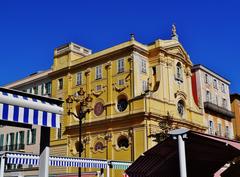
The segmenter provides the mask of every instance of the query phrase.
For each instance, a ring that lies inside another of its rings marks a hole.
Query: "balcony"
[[[207,111],[213,112],[219,114],[227,118],[228,119],[234,118],[234,113],[228,110],[213,103],[209,102],[204,102],[204,107],[206,111]]]
[[[0,146],[0,151],[21,151],[25,149],[25,144],[16,144],[12,145]]]

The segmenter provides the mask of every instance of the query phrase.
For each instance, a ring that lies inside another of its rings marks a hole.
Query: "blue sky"
[[[0,1],[0,59],[1,63],[0,68],[0,85],[2,85],[22,78],[34,72],[47,69],[52,65],[54,48],[71,41],[91,49],[95,52],[112,46],[125,41],[129,39],[129,34],[134,33],[137,41],[148,44],[158,38],[165,39],[169,39],[171,35],[171,27],[172,23],[176,23],[179,39],[190,56],[194,64],[201,63],[231,81],[231,92],[240,92],[240,58],[239,54],[240,48],[240,13],[239,9],[240,3],[236,0],[209,0],[193,1],[187,0],[183,1],[175,0],[166,1],[158,0],[123,0],[119,1],[91,0],[86,1],[74,0],[63,1],[61,0],[36,1],[24,0],[20,1],[14,0]]]

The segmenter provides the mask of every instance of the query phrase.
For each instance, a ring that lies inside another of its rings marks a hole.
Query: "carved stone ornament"
[[[110,61],[106,63],[105,66],[106,69],[110,69],[112,65],[112,62]]]
[[[113,84],[113,88],[118,92],[120,92],[124,90],[128,87],[128,85],[125,81],[124,85],[119,85],[116,83]]]
[[[181,91],[178,90],[175,94],[175,98],[179,97],[177,96],[182,96],[186,101],[187,97],[187,94],[185,92]]]
[[[85,75],[88,76],[90,74],[91,70],[90,68],[89,68],[85,70]]]

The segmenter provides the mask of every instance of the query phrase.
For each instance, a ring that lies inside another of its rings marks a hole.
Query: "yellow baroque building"
[[[58,98],[65,100],[70,95],[74,95],[81,88],[93,98],[90,104],[92,109],[86,116],[83,122],[82,131],[82,137],[84,149],[81,157],[97,158],[129,161],[133,161],[139,157],[142,153],[156,144],[153,140],[152,136],[161,131],[159,127],[159,122],[169,116],[173,117],[174,127],[186,127],[194,130],[203,132],[206,130],[203,119],[203,110],[198,107],[195,103],[192,95],[191,72],[192,62],[183,47],[179,42],[175,31],[173,29],[172,39],[168,40],[161,40],[159,39],[148,45],[145,45],[135,40],[134,36],[128,41],[104,50],[92,54],[91,50],[73,43],[68,44],[55,49],[54,54],[54,63],[52,67],[53,71],[50,75],[52,82],[52,96]],[[79,133],[78,119],[72,116],[67,115],[67,106],[64,102],[65,115],[62,117],[61,128],[63,135],[59,140],[57,135],[60,131],[51,130],[51,154],[56,155],[78,157],[78,149],[75,147],[79,140]],[[60,168],[50,168],[52,174],[67,173],[77,173],[77,168]],[[119,170],[111,170],[111,177],[118,177],[122,176],[123,171]],[[95,171],[98,169],[84,169],[84,171]],[[73,112],[75,107],[77,103],[73,107]]]

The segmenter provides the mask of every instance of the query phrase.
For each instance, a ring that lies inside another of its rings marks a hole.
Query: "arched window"
[[[105,149],[104,148],[104,146],[102,142],[97,142],[95,145],[94,150],[96,151]]]
[[[121,147],[128,148],[129,146],[129,141],[127,137],[125,136],[120,136],[118,139],[117,143],[119,148],[123,148]]]
[[[181,80],[183,80],[182,73],[182,67],[180,62],[178,62],[176,66],[176,79],[183,81]]]
[[[180,100],[177,105],[177,109],[180,116],[183,116],[184,112],[184,102],[181,100]]]

